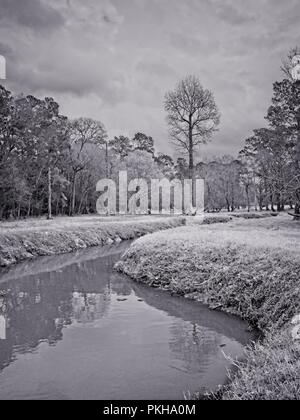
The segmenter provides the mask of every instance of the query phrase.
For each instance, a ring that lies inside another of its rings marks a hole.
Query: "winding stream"
[[[215,311],[211,311],[204,306],[136,283],[113,271],[113,266],[129,244],[124,243],[110,247],[93,248],[75,254],[47,257],[24,263],[0,273],[0,399],[151,399],[183,399],[184,393],[214,388],[226,381],[226,369],[230,368],[231,363],[228,357],[239,358],[243,356],[243,346],[254,338],[247,330],[247,325],[238,318]]]

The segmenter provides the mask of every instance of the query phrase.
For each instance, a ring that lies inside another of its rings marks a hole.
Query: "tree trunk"
[[[86,199],[86,198],[88,191],[88,190],[84,192],[81,196],[81,197],[80,203],[78,209],[78,214],[82,214],[82,210],[83,204]]]
[[[274,197],[272,192],[271,199],[271,211],[274,212],[276,211],[274,205]]]
[[[297,118],[297,122],[298,128],[297,126],[298,132],[298,140],[296,150],[296,157],[297,155],[296,162],[296,173],[299,173],[299,169],[300,165],[299,165],[300,147],[300,110],[299,108]],[[297,201],[295,205],[295,213],[296,215],[300,215],[300,204],[299,200]],[[299,189],[296,194],[296,197],[300,195]]]
[[[48,220],[51,220],[52,218],[52,192],[51,175],[51,168],[49,165],[48,170],[48,216]]]
[[[196,208],[196,189],[195,180],[194,161],[194,157],[193,138],[192,117],[192,116],[190,116],[189,121],[189,177],[192,181],[192,206]]]
[[[108,158],[108,143],[106,140],[105,147],[105,154],[106,170],[106,178],[110,177],[109,176]]]
[[[227,197],[226,197],[227,211],[230,212],[230,203]]]
[[[249,192],[249,188],[247,185],[246,189],[247,203],[247,207],[249,213],[250,211],[250,197]]]
[[[71,214],[69,215],[73,216],[75,212],[76,195],[76,173],[75,171],[73,175],[72,192],[72,197],[71,210]]]
[[[27,217],[30,217],[31,207],[31,197],[29,200],[27,213]]]
[[[59,213],[59,195],[56,201],[56,207],[55,211],[56,217]]]
[[[280,212],[281,212],[281,204],[279,200],[277,203],[277,211]]]

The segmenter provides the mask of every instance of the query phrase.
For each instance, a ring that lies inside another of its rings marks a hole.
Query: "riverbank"
[[[238,219],[224,225],[198,226],[189,226],[177,228],[164,233],[155,233],[135,241],[117,265],[117,269],[139,282],[155,287],[159,287],[206,304],[210,307],[240,316],[264,334],[264,340],[248,349],[246,355],[246,362],[238,364],[238,371],[227,387],[222,390],[222,399],[300,399],[300,347],[298,341],[293,341],[291,333],[291,319],[300,312],[300,283],[299,279],[300,265],[299,257],[300,245],[300,224],[283,215],[277,218],[269,218],[258,220],[242,220]]]
[[[109,217],[85,216],[72,218],[64,217],[58,218],[49,221],[45,219],[33,219],[26,221],[6,222],[0,224],[0,266],[4,267],[39,256],[45,256],[63,254],[72,252],[90,247],[108,245],[126,240],[134,239],[153,232],[177,227],[181,226],[185,223],[185,219],[181,217],[133,217],[127,218],[123,217]]]
[[[0,267],[7,267],[13,264],[39,256],[59,255],[72,252],[90,247],[108,245],[126,240],[135,239],[147,234],[162,230],[170,229],[187,224],[203,224],[228,223],[232,219],[227,215],[219,214],[200,217],[172,216],[116,216],[102,217],[97,215],[70,217],[58,217],[52,220],[44,218],[33,218],[26,220],[0,222]]]

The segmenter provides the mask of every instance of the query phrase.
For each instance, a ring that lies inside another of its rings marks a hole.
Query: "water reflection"
[[[157,291],[155,292],[149,287],[133,283],[132,287],[136,294],[148,304],[160,310],[166,311],[170,315],[176,319],[170,326],[170,333],[171,335],[169,343],[170,349],[175,357],[178,365],[184,372],[203,373],[217,355],[222,357],[221,346],[225,348],[226,353],[230,356],[236,357],[240,354],[238,350],[239,344],[245,345],[255,336],[249,333],[244,322],[240,318],[229,316],[221,312],[209,310],[207,307],[196,302],[188,301],[184,298],[180,297],[175,297],[166,292]],[[176,322],[177,318],[187,322]]]
[[[15,280],[0,283],[0,315],[2,322],[2,336],[0,342],[0,370],[13,361],[17,353],[33,352],[40,342],[45,341],[50,345],[54,345],[63,338],[62,329],[75,322],[82,323],[92,322],[105,316],[108,310],[112,292],[123,295],[128,295],[132,292],[128,284],[119,276],[112,273],[112,268],[119,256],[120,249],[117,253],[101,257],[96,260],[90,260],[73,263],[57,270],[24,276]],[[79,257],[88,257],[88,252]],[[65,256],[66,260],[71,256]],[[112,276],[114,281],[111,283]]]
[[[182,389],[199,389],[200,385],[214,386],[223,380],[228,361],[224,361],[220,345],[225,345],[228,352],[234,357],[242,355],[242,345],[248,342],[251,337],[242,321],[208,309],[196,303],[186,301],[135,283],[114,272],[112,268],[128,244],[108,248],[97,248],[70,255],[43,258],[2,272],[0,280],[0,399],[15,398],[17,394],[23,398],[55,398],[59,395],[70,398],[112,399],[181,398]],[[31,355],[29,370],[21,356]],[[39,378],[30,378],[31,371],[39,372]],[[46,349],[55,347],[55,353],[49,353]],[[4,374],[10,366],[10,375]],[[74,370],[78,375],[73,378]],[[84,361],[84,370],[80,370]]]

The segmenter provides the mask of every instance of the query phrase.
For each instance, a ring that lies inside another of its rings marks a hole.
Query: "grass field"
[[[247,360],[238,366],[238,373],[222,393],[223,399],[300,399],[299,341],[291,339],[291,319],[300,312],[300,259],[300,223],[293,221],[287,214],[275,218],[267,218],[248,220],[238,218],[224,225],[209,225],[180,227],[163,233],[158,232],[135,241],[116,268],[138,281],[168,290],[205,303],[212,307],[241,316],[262,332],[265,337],[264,341],[247,350]]]

